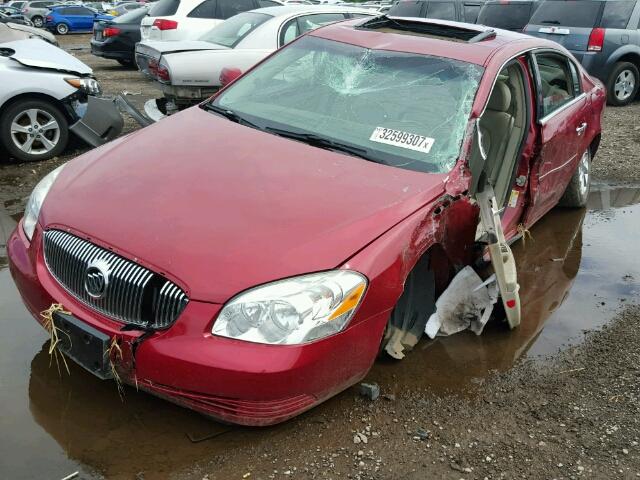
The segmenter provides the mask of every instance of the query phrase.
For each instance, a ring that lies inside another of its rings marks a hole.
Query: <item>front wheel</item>
[[[69,31],[69,28],[66,24],[62,23],[61,23],[56,26],[56,30],[58,34],[62,35],[66,35]]]
[[[5,147],[10,155],[22,161],[28,162],[48,159],[60,154],[66,146],[68,141],[68,124],[62,112],[53,104],[45,100],[22,100],[16,102],[5,110],[0,117],[0,141]]]
[[[576,208],[581,208],[586,206],[590,190],[591,180],[591,154],[589,148],[583,154],[577,167],[559,203],[560,206]]]
[[[31,23],[32,21],[34,27],[41,28],[42,28],[44,24],[44,20],[43,17],[39,16],[35,16],[31,19]]]
[[[624,106],[633,101],[637,93],[640,82],[640,74],[638,68],[633,63],[627,62],[617,62],[614,66],[607,81],[607,99],[609,104],[615,106]]]

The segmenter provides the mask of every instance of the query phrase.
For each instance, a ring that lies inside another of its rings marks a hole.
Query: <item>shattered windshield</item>
[[[330,148],[329,141],[341,149],[380,163],[423,172],[448,172],[457,160],[472,105],[483,70],[480,66],[447,58],[393,51],[373,50],[311,36],[306,36],[295,42],[239,80],[215,99],[212,108],[222,108],[232,112],[236,119],[243,118],[254,127],[304,141],[303,136],[313,144]]]

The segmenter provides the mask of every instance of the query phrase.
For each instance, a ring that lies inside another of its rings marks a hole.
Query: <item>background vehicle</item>
[[[16,1],[11,1],[5,4],[5,6],[10,7],[19,8],[17,9],[22,9],[22,6],[28,1],[24,0],[18,0]]]
[[[57,46],[57,41],[52,33],[28,25],[24,25],[12,22],[4,22],[0,18],[0,43],[20,39],[32,39],[30,38],[40,39]],[[0,81],[0,87],[2,82]]]
[[[0,5],[0,13],[2,13],[4,18],[8,17],[16,19],[17,21],[27,25],[32,25],[32,23],[23,16],[20,9],[15,7],[11,7]]]
[[[23,15],[27,18],[32,22],[34,26],[39,28],[44,26],[46,16],[51,6],[55,5],[55,2],[51,1],[44,1],[39,0],[35,1],[29,1],[24,4],[21,11]]]
[[[543,2],[532,16],[525,32],[531,35],[556,41],[565,47],[580,61],[587,71],[604,82],[607,88],[609,104],[619,106],[628,104],[636,97],[640,83],[640,0],[580,0],[568,2],[560,0],[548,0]]]
[[[116,6],[106,11],[106,13],[113,16],[119,16],[131,11],[139,9],[146,5],[142,3],[132,2],[127,2],[129,3],[124,3]]]
[[[141,21],[141,39],[146,40],[177,40],[196,39],[209,30],[223,21],[239,13],[264,7],[279,5],[271,0],[160,0],[149,11],[149,15]]]
[[[144,7],[117,17],[111,20],[100,20],[94,24],[93,35],[91,42],[91,50],[93,54],[97,56],[116,60],[123,65],[130,66],[135,64],[135,44],[140,41],[140,24],[143,17],[147,14],[148,8]]]
[[[221,87],[221,73],[225,67],[239,72],[245,71],[272,52],[306,32],[327,24],[359,16],[373,16],[376,12],[364,9],[323,5],[287,5],[278,7],[271,7],[242,13],[231,18],[207,32],[197,41],[172,41],[168,42],[144,41],[136,45],[136,62],[143,73],[157,81],[165,96],[161,101],[150,100],[145,107],[147,115],[157,120],[159,114],[153,109],[158,106],[162,115],[199,103]]]
[[[12,23],[20,25],[32,26],[33,24],[28,20],[21,15],[14,15],[16,14],[11,15],[4,12],[0,10],[0,23]]]
[[[436,19],[457,21],[471,23],[475,23],[484,0],[401,0],[388,10],[387,15],[391,16],[406,17],[415,17]]]
[[[515,31],[523,31],[530,19],[532,14],[541,2],[536,0],[490,0],[483,4],[480,10],[476,23],[497,28]]]
[[[0,56],[0,143],[8,151],[9,156],[24,161],[34,161],[46,159],[60,154],[66,148],[70,131],[94,146],[105,142],[118,135],[122,127],[122,119],[112,102],[97,97],[100,93],[99,83],[93,78],[91,69],[68,53],[39,39],[5,42],[2,46],[8,49],[9,54]],[[98,124],[92,121],[99,117]]]
[[[63,6],[61,7],[53,7],[46,17],[45,27],[49,30],[59,34],[64,35],[70,32],[88,32],[92,30],[94,21],[105,20],[111,20],[112,16],[104,14],[100,14],[94,10],[87,7],[79,6]]]

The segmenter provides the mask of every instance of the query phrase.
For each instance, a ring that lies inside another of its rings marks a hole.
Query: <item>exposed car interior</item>
[[[493,186],[498,204],[503,207],[513,180],[513,173],[517,166],[518,154],[526,129],[526,99],[522,67],[517,62],[513,62],[501,72],[496,82],[484,113],[480,120],[481,145],[486,157],[484,168],[486,181]]]

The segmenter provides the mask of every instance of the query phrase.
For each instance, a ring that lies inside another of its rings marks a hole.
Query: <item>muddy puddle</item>
[[[47,353],[47,337],[23,307],[5,264],[4,238],[16,220],[0,209],[0,349],[0,478],[23,479],[60,479],[78,470],[81,478],[176,478],[196,473],[204,458],[210,471],[215,471],[216,459],[241,455],[249,459],[256,446],[285,441],[291,430],[322,422],[328,415],[344,419],[356,393],[353,388],[297,419],[270,429],[229,429],[196,414],[128,388],[123,402],[112,382],[102,382],[72,364],[70,375],[59,376]],[[366,380],[379,383],[385,393],[398,393],[411,389],[456,390],[479,388],[490,371],[508,369],[520,358],[541,359],[582,340],[585,330],[598,329],[607,323],[621,306],[640,294],[640,258],[637,254],[637,234],[640,230],[640,189],[601,186],[591,194],[588,211],[554,209],[531,230],[532,239],[514,244],[521,284],[523,324],[511,333],[501,324],[489,324],[481,337],[465,333],[432,341],[423,341],[401,362],[377,361]],[[343,431],[329,431],[318,441],[330,445],[351,432],[352,425],[343,421]],[[227,472],[222,468],[219,478],[242,478],[242,472]],[[289,447],[305,449],[305,445]],[[263,460],[254,457],[254,464]]]

